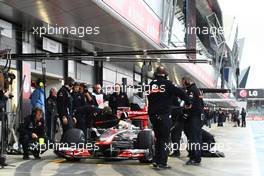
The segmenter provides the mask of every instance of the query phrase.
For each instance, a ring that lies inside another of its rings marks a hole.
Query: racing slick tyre
[[[84,134],[82,130],[76,128],[72,128],[72,129],[67,130],[63,136],[63,139],[62,137],[61,143],[67,144],[71,145],[69,144],[85,144],[85,138]]]
[[[67,161],[76,162],[80,161],[82,159],[78,158],[66,158]]]
[[[68,129],[63,135],[61,141],[61,143],[64,147],[67,144],[68,147],[79,146],[83,146],[84,148],[85,142],[85,137],[83,131],[79,129],[75,128],[70,128],[72,129]],[[66,157],[64,153],[62,153],[58,150],[60,149],[54,151],[54,153],[58,156],[64,158],[68,161],[78,161],[82,160],[80,158],[70,157]]]
[[[154,149],[154,135],[152,130],[144,130],[140,132],[139,133],[137,139],[136,148],[139,149],[147,149],[150,151],[145,156],[139,159],[140,162],[143,163],[151,163],[153,159]]]

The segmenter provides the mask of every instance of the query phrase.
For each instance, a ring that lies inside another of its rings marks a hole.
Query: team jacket
[[[178,88],[172,84],[172,82],[168,80],[164,77],[158,76],[156,76],[154,80],[150,83],[150,87],[148,91],[149,92],[148,99],[148,113],[151,115],[158,115],[167,114],[171,113],[171,108],[173,100],[173,97],[176,96],[185,101],[186,106],[187,105],[191,104],[188,97],[182,89]]]
[[[20,132],[22,136],[25,135],[27,135],[31,137],[32,133],[35,133],[38,137],[45,138],[45,130],[44,121],[42,117],[40,121],[35,121],[34,116],[32,115],[28,115],[30,116],[25,117],[24,122],[20,129]]]
[[[194,84],[192,84],[188,87],[187,88],[187,96],[188,94],[190,101],[191,99],[192,107],[189,111],[190,114],[193,115],[200,115],[202,112],[203,114],[204,104],[200,90],[197,88],[196,84],[192,83]]]
[[[59,116],[61,119],[64,116],[72,116],[73,112],[73,108],[72,103],[73,100],[69,91],[64,85],[58,92],[57,95],[57,108]]]

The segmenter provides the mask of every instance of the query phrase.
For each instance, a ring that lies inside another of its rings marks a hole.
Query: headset
[[[42,79],[38,79],[36,82],[37,86],[43,88],[45,85],[44,81]]]

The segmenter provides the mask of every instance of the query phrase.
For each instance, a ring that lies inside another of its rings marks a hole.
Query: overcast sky
[[[251,1],[243,0],[218,0],[222,10],[223,15],[235,16],[239,25],[239,34],[240,38],[245,37],[245,44],[242,58],[241,67],[243,69],[250,65],[251,69],[247,84],[247,88],[264,88],[264,8],[263,10],[264,4],[264,0],[249,0]]]

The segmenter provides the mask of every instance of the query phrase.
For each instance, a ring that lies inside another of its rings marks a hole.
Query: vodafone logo
[[[239,95],[241,96],[239,97],[246,98],[248,95],[247,90],[240,90]]]

